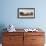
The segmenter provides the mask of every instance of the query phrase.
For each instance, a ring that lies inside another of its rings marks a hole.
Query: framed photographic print
[[[18,8],[17,15],[18,13],[18,18],[35,18],[35,8]]]

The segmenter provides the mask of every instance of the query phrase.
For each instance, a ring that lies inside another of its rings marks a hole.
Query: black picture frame
[[[31,18],[29,19],[34,18],[35,18],[35,8],[18,8],[17,11],[17,17],[20,18],[26,18],[24,19],[29,18]]]

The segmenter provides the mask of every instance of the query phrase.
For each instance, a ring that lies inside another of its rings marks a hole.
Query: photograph
[[[18,8],[18,9],[17,13],[18,11],[17,15],[18,13],[18,18],[35,18],[35,8]]]

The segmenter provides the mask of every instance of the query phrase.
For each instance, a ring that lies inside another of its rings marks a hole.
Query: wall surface
[[[39,27],[44,29],[45,32],[46,24],[46,20],[45,22],[46,18],[46,7],[45,3],[46,5],[46,0],[0,0],[1,4],[0,2],[1,6],[0,7],[1,7],[1,11],[0,12],[1,12],[0,17],[0,26],[2,24],[4,26],[8,26],[6,25],[12,24],[17,28],[27,28],[31,27],[29,28],[34,27]],[[35,8],[35,19],[18,19],[17,16],[17,8]]]
[[[28,27],[32,28],[30,27],[35,28],[33,27],[37,28],[36,27],[42,28],[46,33],[46,0],[0,0],[0,32],[1,30],[1,29],[8,26],[9,24],[13,24],[16,28],[30,28]],[[17,9],[19,8],[35,8],[35,19],[18,19],[17,16]]]
[[[1,9],[0,13],[1,11],[0,18],[0,26],[2,23],[2,26],[6,26],[10,24],[12,24],[17,28],[27,28],[31,27],[29,28],[34,27],[39,27],[43,29],[45,32],[46,30],[46,20],[45,22],[46,18],[46,7],[45,3],[46,5],[46,0],[0,0],[1,4],[0,2],[1,6],[0,7],[1,7],[0,11]],[[17,8],[35,8],[35,19],[18,19],[17,16]]]

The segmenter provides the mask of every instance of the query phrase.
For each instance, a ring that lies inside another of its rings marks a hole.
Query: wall
[[[29,28],[34,27],[32,28],[37,27],[42,28],[46,33],[46,7],[45,3],[46,5],[46,0],[0,0],[0,26],[1,28],[0,29],[2,29],[3,26],[3,28],[9,26],[7,25],[12,24],[17,28],[28,28],[31,27]],[[18,19],[17,16],[17,8],[35,8],[35,19]],[[0,31],[1,31],[2,30],[0,30]]]
[[[20,28],[18,27],[23,28],[36,27],[40,27],[44,29],[46,28],[46,24],[45,26],[46,22],[45,19],[46,21],[46,9],[45,4],[46,4],[45,0],[1,0],[1,11],[0,20],[0,24],[3,24],[7,26],[7,25],[11,24],[15,25],[16,28]],[[17,16],[17,8],[35,8],[35,19],[18,19]],[[41,3],[41,1],[42,1],[42,2]]]

